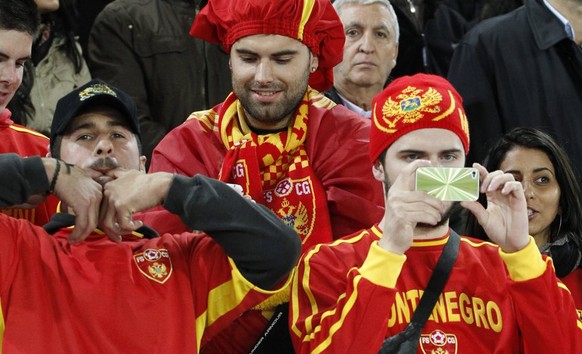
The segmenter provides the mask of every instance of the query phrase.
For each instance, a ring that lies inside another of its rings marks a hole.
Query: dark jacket
[[[470,155],[467,162],[482,161],[491,145],[504,133],[518,126],[530,126],[543,129],[556,136],[578,167],[582,162],[582,85],[582,49],[567,37],[563,24],[545,6],[541,0],[526,0],[525,6],[505,15],[483,21],[469,32],[455,51],[448,76],[451,82],[462,96],[469,122],[471,136]]]
[[[195,1],[177,0],[117,0],[106,6],[97,18],[91,32],[89,43],[89,66],[92,76],[109,82],[130,94],[136,101],[143,139],[144,154],[149,158],[153,149],[166,133],[184,121],[192,112],[207,109],[222,101],[231,90],[230,71],[228,65],[228,56],[219,47],[189,36],[189,31],[196,13]]]

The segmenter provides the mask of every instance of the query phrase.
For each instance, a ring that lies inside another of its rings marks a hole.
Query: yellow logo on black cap
[[[112,96],[117,97],[117,95],[110,87],[105,84],[101,83],[98,83],[89,87],[88,87],[79,93],[79,97],[80,101],[83,101],[89,98],[99,94],[107,94]]]

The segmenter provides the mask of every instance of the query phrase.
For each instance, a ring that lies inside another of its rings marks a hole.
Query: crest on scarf
[[[277,183],[274,189],[266,192],[266,200],[271,203],[270,207],[287,225],[291,227],[300,235],[303,240],[312,233],[315,214],[315,196],[313,192],[313,188],[310,177],[299,180],[293,180],[290,178],[286,178]],[[304,202],[310,202],[305,205]]]
[[[443,110],[439,105],[443,100],[441,93],[431,87],[425,92],[421,89],[409,86],[396,96],[396,102],[390,96],[382,108],[382,117],[378,121],[379,125],[385,132],[392,133],[397,130],[397,124],[401,123],[406,124],[411,124],[416,122],[424,117],[426,113],[437,114]]]
[[[420,340],[420,344],[423,354],[457,354],[457,337],[453,334],[447,334],[440,330],[436,330],[429,334],[422,334]]]
[[[172,272],[172,263],[167,249],[151,249],[151,248],[134,255],[133,257],[136,264],[141,273],[150,279],[161,284],[165,283],[169,278]]]

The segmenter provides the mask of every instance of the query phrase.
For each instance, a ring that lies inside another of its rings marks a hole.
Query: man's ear
[[[318,57],[314,55],[311,55],[310,65],[310,69],[309,69],[311,73],[315,72],[317,70],[319,62]]]
[[[147,157],[142,155],[139,159],[140,161],[140,165],[139,170],[142,172],[147,172],[145,167],[146,165]]]
[[[385,182],[385,175],[383,166],[380,162],[379,160],[376,160],[372,168],[375,179],[382,182]]]

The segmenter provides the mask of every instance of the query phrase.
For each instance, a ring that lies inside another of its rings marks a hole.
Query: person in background
[[[553,133],[571,158],[576,168],[582,165],[582,140],[578,137],[582,128],[582,122],[579,118],[582,111],[582,0],[526,0],[525,5],[509,13],[482,21],[468,32],[455,50],[447,77],[462,95],[473,134],[471,152],[468,161],[483,161],[489,149],[498,138],[513,128],[521,126],[537,127]]]
[[[189,36],[188,31],[196,14],[205,1],[195,0],[117,0],[107,5],[98,15],[91,30],[88,45],[89,66],[92,75],[107,81],[119,87],[131,95],[136,102],[143,136],[144,155],[150,160],[153,149],[168,132],[182,123],[194,111],[207,109],[219,103],[232,89],[227,55],[219,46]]]
[[[29,156],[46,156],[48,152],[49,139],[40,133],[16,123],[12,119],[12,113],[7,107],[12,100],[21,84],[24,73],[24,68],[30,59],[33,40],[39,24],[37,6],[34,0],[3,0],[0,4],[0,153],[14,152],[24,157]],[[24,218],[39,226],[46,224],[57,209],[58,199],[50,195],[45,201],[40,201],[45,198],[40,198],[32,205],[27,204],[1,209],[1,212],[17,218]]]
[[[395,66],[398,52],[399,28],[395,12],[388,0],[336,0],[333,4],[344,26],[346,41],[344,48],[343,61],[334,68],[334,83],[332,88],[325,92],[326,96],[336,103],[340,104],[366,118],[371,118],[371,99],[382,90],[387,82],[391,71]]]
[[[141,136],[135,105],[127,94],[100,80],[94,80],[68,94],[58,102],[51,130],[51,158],[20,158],[16,155],[0,155],[0,207],[29,202],[32,196],[54,193],[62,200],[62,213],[56,214],[44,229],[32,226],[29,222],[0,215],[0,292],[2,296],[0,318],[0,343],[4,353],[126,353],[133,352],[166,353],[199,352],[204,333],[211,335],[285,286],[285,280],[300,254],[300,238],[267,208],[247,200],[227,184],[200,175],[190,178],[168,173],[145,174],[145,159],[140,150]],[[158,204],[179,215],[191,230],[202,231],[159,235],[152,229],[133,219],[133,214]]]
[[[522,183],[527,203],[529,233],[534,239],[541,252],[552,257],[556,273],[569,288],[575,299],[579,314],[582,316],[582,204],[580,198],[582,191],[579,177],[575,172],[570,160],[565,152],[550,135],[538,129],[526,127],[518,127],[505,134],[491,148],[482,165],[489,170],[501,170],[514,176],[516,180]],[[468,229],[471,234],[482,238],[486,237],[483,230],[473,216],[468,216]],[[482,204],[486,204],[486,200],[481,199]]]
[[[244,194],[273,211],[301,236],[304,250],[319,243],[327,242],[367,226],[382,215],[382,186],[372,175],[372,165],[366,155],[370,123],[345,107],[335,104],[321,93],[333,84],[333,67],[341,62],[345,37],[341,21],[329,0],[304,1],[252,0],[210,0],[196,16],[191,31],[192,35],[223,47],[229,55],[233,90],[222,103],[209,110],[192,113],[187,121],[167,134],[154,151],[149,172],[164,171],[191,176],[199,173],[241,186]],[[215,352],[248,353],[265,329],[276,305],[287,302],[289,298],[278,298],[262,307],[248,313],[230,327],[233,331],[213,340]],[[184,227],[180,222],[163,210],[144,213],[144,221],[161,229]]]
[[[527,203],[522,186],[510,173],[487,170],[479,164],[472,165],[479,171],[481,182],[480,192],[486,194],[489,202],[486,209],[477,201],[460,203],[474,214],[490,238],[499,245],[459,236],[450,229],[448,222],[453,202],[440,200],[425,192],[414,190],[416,170],[423,166],[463,168],[469,146],[469,130],[461,98],[448,81],[436,75],[417,74],[395,80],[375,98],[369,151],[376,178],[384,183],[387,191],[385,214],[374,226],[331,243],[316,246],[301,259],[292,281],[289,321],[292,340],[297,353],[377,353],[384,348],[385,340],[405,330],[423,295],[437,263],[449,242],[455,242],[458,253],[438,298],[414,345],[417,353],[544,353],[548,352],[579,353],[582,343],[582,322],[577,317],[575,305],[569,292],[558,282],[550,259],[541,255],[533,238],[528,235]]]
[[[89,81],[91,77],[77,40],[75,10],[72,0],[36,0],[38,8],[41,15],[41,24],[33,45],[31,59],[27,64],[23,82],[9,108],[13,114],[13,120],[19,123],[48,136],[57,101],[65,94]]]

